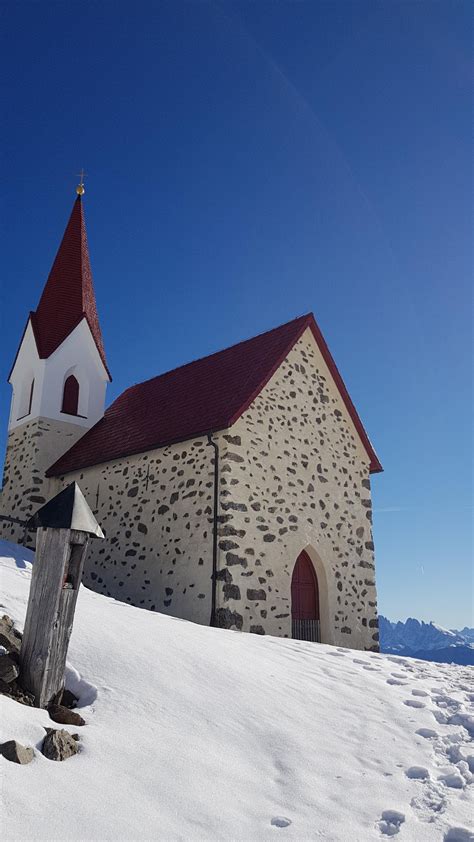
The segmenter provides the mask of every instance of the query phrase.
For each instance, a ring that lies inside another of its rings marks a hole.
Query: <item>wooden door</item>
[[[303,551],[298,558],[293,571],[291,587],[292,613],[292,638],[317,641],[320,639],[319,589],[316,574],[309,556]]]

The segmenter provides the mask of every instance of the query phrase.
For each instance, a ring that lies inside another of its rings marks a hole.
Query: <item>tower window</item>
[[[72,415],[78,415],[79,388],[79,384],[74,375],[69,375],[64,384],[62,405],[61,412]]]

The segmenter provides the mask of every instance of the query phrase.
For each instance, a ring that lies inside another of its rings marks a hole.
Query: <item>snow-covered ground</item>
[[[300,642],[211,629],[128,606],[81,588],[69,654],[68,687],[80,694],[80,712],[88,723],[80,729],[81,753],[60,764],[46,759],[38,752],[30,765],[16,765],[0,757],[3,780],[1,828],[3,840],[207,840],[368,842],[394,836],[401,842],[467,842],[472,811],[474,751],[470,739],[474,726],[468,707],[474,699],[473,668],[442,665]],[[9,613],[22,628],[28,597],[31,553],[0,541],[1,613]],[[47,713],[1,697],[0,741],[11,739],[39,748],[50,720]]]

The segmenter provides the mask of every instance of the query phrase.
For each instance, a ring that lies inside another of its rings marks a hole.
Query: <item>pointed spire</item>
[[[84,317],[86,318],[102,361],[108,372],[97,311],[90,264],[84,213],[80,194],[75,201],[64,235],[36,310],[30,315],[40,358],[48,358],[75,328]]]

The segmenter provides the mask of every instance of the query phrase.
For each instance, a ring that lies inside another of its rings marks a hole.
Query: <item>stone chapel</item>
[[[378,650],[378,631],[370,476],[383,470],[313,315],[304,315],[272,330],[128,388],[105,410],[106,386],[111,381],[96,307],[80,186],[67,227],[36,310],[30,313],[8,379],[13,388],[0,510],[0,537],[34,546],[34,537],[25,530],[25,520],[63,487],[77,480],[107,538],[91,542],[84,580],[86,587],[130,604],[192,621],[237,630]]]

